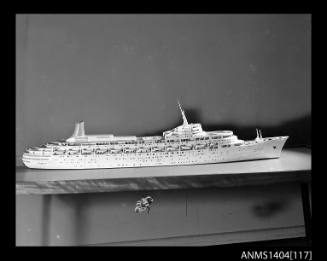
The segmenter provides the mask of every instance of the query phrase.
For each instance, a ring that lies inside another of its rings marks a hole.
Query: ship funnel
[[[183,109],[182,108],[179,101],[177,101],[182,115],[183,121],[183,125],[188,125],[188,122]]]
[[[75,129],[73,134],[72,137],[85,136],[84,122],[82,121],[79,122],[75,124]]]

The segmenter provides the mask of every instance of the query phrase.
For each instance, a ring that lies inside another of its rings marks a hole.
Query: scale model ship
[[[204,164],[274,158],[279,158],[283,147],[289,136],[282,136],[262,138],[261,132],[257,130],[257,137],[253,140],[246,141],[238,139],[231,130],[203,131],[200,123],[188,123],[184,112],[179,103],[183,120],[183,124],[171,130],[165,131],[162,136],[147,136],[143,137],[129,136],[115,136],[111,134],[105,135],[85,135],[84,126],[84,122],[76,123],[74,132],[72,136],[66,140],[48,143],[42,146],[28,149],[23,155],[22,159],[25,165],[30,168],[47,169],[82,169],[105,168],[139,167],[150,166]]]

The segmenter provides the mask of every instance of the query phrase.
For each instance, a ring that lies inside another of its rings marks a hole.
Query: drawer
[[[25,201],[29,200],[31,206],[31,196],[17,196],[17,230],[21,232],[17,233],[17,244],[32,244],[32,240],[36,243],[54,245],[97,245],[178,244],[217,244],[304,236],[304,221],[300,186],[296,184],[280,184],[250,187],[218,188],[121,192],[82,194],[72,194],[45,196],[33,196],[36,205],[33,212],[24,210],[26,206]],[[154,200],[149,213],[135,213],[134,210],[136,201],[147,195],[153,196]],[[31,229],[35,230],[35,234],[31,233]],[[34,235],[28,238],[27,234]],[[40,197],[43,201],[40,205]]]

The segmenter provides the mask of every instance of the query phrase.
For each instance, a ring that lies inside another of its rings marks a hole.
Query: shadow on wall
[[[291,120],[275,126],[263,126],[265,125],[258,126],[252,125],[246,126],[242,126],[227,122],[224,122],[220,124],[202,124],[202,128],[206,131],[223,130],[231,130],[241,139],[246,140],[250,140],[256,138],[256,128],[261,129],[263,137],[278,136],[290,136],[284,147],[295,147],[304,146],[311,147],[311,115],[307,115],[293,120]],[[201,123],[200,111],[197,109],[184,109],[189,123]],[[147,133],[143,135],[161,135],[162,130],[158,130],[157,132]],[[181,119],[166,129],[171,129],[181,124]]]
[[[263,204],[254,206],[253,209],[255,216],[262,218],[268,218],[277,214],[281,212],[285,209],[287,208],[288,202],[284,200],[283,201],[279,200],[280,201],[275,201],[267,202]]]

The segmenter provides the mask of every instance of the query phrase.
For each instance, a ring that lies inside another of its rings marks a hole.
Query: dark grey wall
[[[16,152],[19,157],[25,148],[53,140],[69,137],[73,131],[74,123],[79,120],[85,120],[87,133],[133,134],[138,135],[160,133],[165,129],[173,127],[181,122],[176,100],[180,99],[191,121],[200,121],[205,129],[232,128],[242,138],[254,138],[256,126],[263,127],[263,135],[291,135],[290,144],[310,143],[311,85],[311,15],[17,15],[16,70]]]

